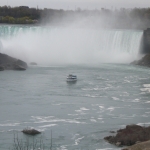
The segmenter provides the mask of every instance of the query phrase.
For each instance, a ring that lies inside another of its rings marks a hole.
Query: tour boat
[[[70,74],[67,76],[67,80],[65,81],[70,82],[76,82],[77,80],[77,76],[75,75]]]

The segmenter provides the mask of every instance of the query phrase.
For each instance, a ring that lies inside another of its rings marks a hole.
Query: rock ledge
[[[129,146],[142,142],[146,141],[150,139],[150,127],[144,127],[137,125],[127,125],[125,129],[122,129],[118,130],[116,135],[114,136],[108,136],[104,138],[104,139],[110,143],[111,143],[117,146]]]
[[[146,54],[146,55],[139,60],[138,60],[131,62],[131,64],[136,65],[145,66],[146,67],[150,67],[150,54]]]
[[[14,58],[9,56],[5,54],[0,53],[0,71],[7,70],[26,70],[28,66],[27,67],[27,63],[19,59]]]

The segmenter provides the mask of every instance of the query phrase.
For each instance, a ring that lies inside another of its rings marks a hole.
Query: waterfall
[[[0,28],[0,40],[3,45],[3,52],[10,55],[14,57],[18,57],[28,62],[34,61],[38,63],[45,64],[88,64],[111,63],[129,63],[137,58],[140,51],[140,45],[143,33],[143,31],[137,30],[113,30],[91,29],[86,29],[66,27],[54,27],[32,26],[28,26],[6,25],[2,25]]]

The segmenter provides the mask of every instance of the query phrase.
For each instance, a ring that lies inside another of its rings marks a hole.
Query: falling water
[[[59,27],[23,26],[8,25],[0,26],[0,38],[2,42],[4,48],[3,52],[12,56],[17,57],[24,60],[28,62],[34,61],[40,64],[52,65],[53,64],[88,64],[111,63],[129,63],[137,58],[140,51],[140,45],[143,32],[138,30],[111,30],[89,29]]]

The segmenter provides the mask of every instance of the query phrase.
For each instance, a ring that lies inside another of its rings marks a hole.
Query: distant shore
[[[70,10],[56,9],[46,8],[42,9],[36,8],[30,8],[27,6],[12,7],[8,6],[0,6],[0,23],[13,24],[38,24],[42,23],[57,24],[75,24],[79,26],[88,27],[92,27],[96,28],[100,27],[105,28],[128,29],[138,29],[142,30],[147,28],[149,27],[150,19],[150,13],[149,8],[135,8],[129,9],[125,8],[117,9],[111,9],[101,8],[100,10],[96,9],[92,10],[85,9],[85,10],[78,8],[75,10]]]

